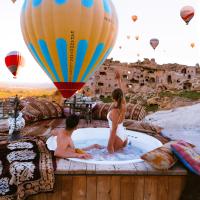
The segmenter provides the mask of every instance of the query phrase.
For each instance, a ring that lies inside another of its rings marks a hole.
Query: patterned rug
[[[0,145],[0,200],[22,200],[28,197],[28,196],[42,192],[52,191],[54,184],[55,180],[54,175],[54,164],[52,160],[52,154],[48,150],[44,141],[40,138],[33,137],[31,138],[25,138],[15,142]]]

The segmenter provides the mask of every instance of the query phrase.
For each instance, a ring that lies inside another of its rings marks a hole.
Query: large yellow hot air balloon
[[[102,64],[111,51],[116,40],[118,24],[116,12],[111,0],[25,0],[21,13],[21,28],[25,42],[34,57],[42,68],[65,98],[72,96],[77,90],[79,90],[94,72],[96,68]]]

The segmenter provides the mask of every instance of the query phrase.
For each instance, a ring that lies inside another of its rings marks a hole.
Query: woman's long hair
[[[117,102],[117,106],[114,108],[117,108],[121,110],[122,108],[123,93],[123,91],[119,88],[115,89],[112,93],[112,98]]]

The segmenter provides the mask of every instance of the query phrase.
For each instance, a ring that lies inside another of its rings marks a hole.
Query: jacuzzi
[[[92,159],[88,159],[68,158],[69,160],[78,162],[96,164],[123,164],[140,162],[143,160],[139,157],[145,153],[163,145],[159,140],[146,134],[134,131],[126,130],[126,134],[128,138],[128,143],[127,147],[113,154],[108,153],[106,148],[108,140],[110,133],[110,128],[81,128],[83,129],[78,129],[73,133],[72,138],[74,142],[76,148],[86,147],[93,144],[99,144],[104,146],[104,148],[99,150],[100,149],[93,149],[87,152],[92,155]],[[50,150],[55,150],[57,145],[57,136],[51,136],[47,141],[47,145]]]

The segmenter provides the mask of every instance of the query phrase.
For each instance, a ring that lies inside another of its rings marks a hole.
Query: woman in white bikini
[[[121,80],[119,72],[116,72],[116,79],[118,80],[119,88],[115,89],[112,93],[112,97],[114,101],[112,109],[108,112],[107,118],[109,123],[110,131],[110,135],[107,147],[107,150],[110,152],[108,153],[112,153],[121,149],[125,147],[127,144],[128,139],[127,138],[125,134],[125,129],[123,126],[123,122],[125,118],[126,108],[126,102],[123,93],[121,84]]]

